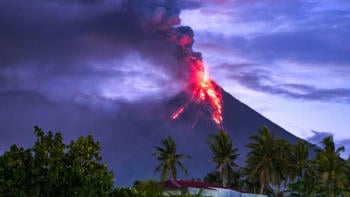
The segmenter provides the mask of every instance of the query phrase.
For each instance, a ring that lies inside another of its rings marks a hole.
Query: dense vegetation
[[[60,133],[56,133],[48,132],[46,135],[39,127],[35,127],[34,132],[36,136],[36,143],[30,148],[26,149],[17,147],[16,145],[11,146],[10,150],[4,153],[0,158],[0,194],[4,196],[68,196],[98,196],[106,196],[110,195],[113,189],[113,173],[107,170],[107,165],[101,162],[100,148],[100,144],[94,141],[93,136],[81,137],[67,145],[63,143],[63,139]]]
[[[296,144],[292,145],[283,139],[277,139],[266,127],[262,127],[246,146],[250,151],[246,158],[246,163],[245,167],[239,167],[235,162],[239,154],[227,132],[223,131],[208,136],[207,143],[212,153],[211,161],[216,164],[216,169],[209,173],[203,178],[204,182],[221,184],[226,187],[230,187],[252,193],[261,193],[273,196],[282,196],[283,192],[291,196],[350,196],[350,156],[347,161],[340,157],[340,153],[344,151],[344,147],[336,148],[332,136],[323,139],[321,148],[314,153],[310,153],[311,147],[307,142],[301,140]],[[113,187],[113,174],[102,161],[99,142],[95,141],[92,136],[80,137],[68,144],[64,144],[61,134],[49,132],[45,134],[39,127],[35,127],[34,132],[36,140],[32,147],[25,149],[14,145],[0,156],[0,196],[100,196],[157,197],[161,196],[162,188],[159,182],[150,180],[136,181],[132,188]],[[155,146],[154,156],[160,163],[155,169],[155,173],[159,173],[161,181],[177,178],[177,168],[181,169],[186,175],[187,171],[181,160],[190,158],[188,154],[177,153],[176,144],[170,136],[161,141],[161,146]]]
[[[245,146],[250,150],[246,158],[246,164],[243,168],[236,165],[235,161],[239,155],[237,149],[233,147],[232,141],[227,132],[221,131],[214,135],[209,135],[207,142],[212,152],[211,161],[217,165],[216,170],[207,174],[203,180],[209,183],[216,183],[241,190],[246,192],[266,194],[273,196],[282,196],[284,192],[290,196],[325,196],[329,197],[342,196],[350,196],[350,155],[348,160],[345,160],[340,157],[340,153],[344,151],[344,147],[336,148],[332,137],[330,136],[323,139],[322,143],[323,147],[317,149],[305,141],[301,140],[295,145],[290,144],[284,139],[276,139],[266,126],[258,130],[257,134],[251,137],[251,142]],[[173,178],[170,174],[166,178],[162,172],[161,176],[161,180]],[[316,150],[315,156],[311,158],[309,150]],[[168,170],[176,171],[176,168],[169,168]],[[163,155],[163,159],[168,157]]]

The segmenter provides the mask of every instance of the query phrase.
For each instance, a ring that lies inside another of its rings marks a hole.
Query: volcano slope
[[[36,124],[45,130],[60,131],[66,142],[73,139],[90,134],[101,143],[103,160],[115,174],[116,185],[126,186],[131,185],[136,180],[153,178],[158,179],[159,175],[152,173],[158,162],[153,155],[156,146],[161,145],[161,140],[168,136],[172,136],[177,145],[177,152],[189,154],[192,158],[183,162],[189,173],[186,177],[179,172],[179,179],[202,178],[209,172],[215,169],[215,165],[210,162],[211,153],[206,142],[209,134],[215,134],[219,129],[216,124],[212,121],[210,108],[202,103],[189,103],[177,119],[171,120],[171,114],[189,101],[191,94],[187,91],[183,91],[174,97],[166,99],[137,102],[120,102],[112,101],[106,105],[97,105],[89,106],[72,102],[53,102],[41,94],[33,92],[29,93],[13,92],[9,94],[1,94],[0,113],[1,120],[0,151],[8,150],[12,144],[28,147],[34,143],[34,137],[31,129]],[[223,106],[223,127],[230,135],[233,141],[233,146],[239,149],[240,156],[236,162],[240,165],[244,165],[245,157],[248,151],[245,145],[250,142],[249,137],[256,134],[258,129],[265,125],[278,137],[283,138],[294,144],[298,138],[264,117],[226,92],[222,90]]]
[[[119,167],[115,170],[117,175],[117,179],[123,179],[116,182],[131,184],[130,180],[153,178],[159,178],[152,173],[157,164],[156,158],[151,157],[155,146],[161,145],[161,140],[168,136],[172,136],[177,146],[178,153],[184,153],[188,154],[193,158],[182,161],[190,174],[186,177],[179,172],[179,178],[185,179],[196,178],[202,178],[208,173],[215,169],[215,165],[210,162],[211,154],[210,150],[206,142],[208,135],[217,133],[221,129],[211,120],[211,111],[205,104],[192,102],[188,104],[182,114],[177,119],[173,120],[169,116],[177,109],[190,101],[190,95],[187,91],[183,91],[173,98],[168,100],[150,111],[149,116],[158,117],[147,121],[135,122],[134,124],[141,125],[138,131],[132,131],[139,134],[142,133],[143,138],[129,147],[130,154],[128,158],[115,164]],[[255,111],[226,92],[222,89],[223,107],[223,129],[228,132],[232,139],[234,147],[239,149],[239,157],[236,162],[241,166],[244,166],[245,158],[249,150],[246,148],[246,144],[250,143],[250,136],[256,135],[259,128],[266,125],[276,138],[283,138],[293,144],[297,142],[299,138],[295,136]],[[132,134],[131,133],[129,139],[141,137]],[[139,120],[143,119],[140,116]]]

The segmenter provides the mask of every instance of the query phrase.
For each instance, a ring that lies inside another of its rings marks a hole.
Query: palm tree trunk
[[[278,176],[277,176],[276,180],[277,178],[276,188],[276,192],[275,196],[278,196],[280,192],[281,178],[282,177]]]
[[[264,186],[264,184],[262,184],[260,188],[260,192],[258,193],[263,194]]]
[[[278,184],[276,184],[275,195],[277,197],[279,195],[280,191],[280,185]]]
[[[228,170],[226,166],[224,166],[222,170],[223,170],[222,175],[222,181],[223,187],[227,187],[228,177]]]
[[[173,177],[171,171],[169,170],[168,174],[169,180],[173,180]]]

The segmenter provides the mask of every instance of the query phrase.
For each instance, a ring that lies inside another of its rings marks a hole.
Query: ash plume
[[[169,79],[161,79],[157,81],[159,87],[163,88],[168,82],[186,86],[193,73],[192,62],[201,61],[201,54],[193,51],[194,35],[193,30],[189,27],[180,26],[179,13],[184,9],[192,9],[201,5],[178,0],[126,0],[122,1],[102,0],[89,1],[49,0],[0,0],[0,101],[1,111],[0,116],[4,124],[0,124],[1,136],[0,147],[9,147],[14,143],[29,145],[32,140],[30,130],[34,124],[46,129],[65,132],[66,139],[72,139],[89,131],[100,139],[104,145],[104,152],[114,169],[128,180],[132,180],[137,174],[132,172],[129,158],[142,152],[145,162],[155,143],[165,132],[157,132],[170,124],[170,112],[166,110],[169,97],[155,100],[153,95],[145,99],[138,94],[142,99],[133,101],[107,96],[100,90],[106,87],[104,82],[111,80],[112,89],[108,91],[119,96],[134,83],[123,84],[123,79],[129,80],[140,76],[150,80],[156,80],[149,74],[152,69],[142,64],[134,64],[129,60],[135,57],[124,60],[131,54],[137,53],[143,61],[150,62],[155,70],[165,73]],[[152,89],[146,86],[144,91],[148,92]],[[133,144],[128,140],[133,138]],[[144,141],[151,141],[147,145]]]
[[[151,63],[160,72],[164,73],[172,80],[184,81],[188,76],[189,66],[184,63],[183,59],[192,54],[193,32],[189,27],[181,27],[179,15],[182,9],[192,9],[200,6],[198,2],[175,0],[90,0],[77,0],[73,1],[63,0],[34,0],[30,1],[18,0],[2,0],[0,4],[0,55],[0,79],[12,79],[1,85],[0,89],[14,88],[19,89],[38,89],[38,78],[50,82],[72,81],[74,86],[82,79],[87,76],[97,78],[100,82],[102,78],[118,78],[120,73],[110,76],[95,70],[93,63],[100,62],[117,61],[119,67],[130,67],[138,65],[123,65],[118,61],[133,53],[137,53],[142,59]],[[23,76],[18,73],[25,69],[30,71]],[[102,68],[103,72],[111,73],[109,67]]]
[[[140,5],[140,1],[134,0],[130,1],[124,1],[123,8],[128,16],[135,16],[136,21],[139,26],[141,31],[149,37],[159,39],[170,47],[176,49],[174,50],[179,68],[177,68],[179,73],[178,77],[188,79],[190,71],[190,65],[188,62],[188,58],[201,60],[201,53],[197,52],[193,52],[192,47],[194,43],[194,33],[190,26],[179,26],[181,22],[179,15],[181,10],[187,8],[194,8],[200,5],[194,2],[192,3],[176,0],[165,1],[157,0],[143,1]]]
[[[138,22],[141,26],[143,31],[147,34],[154,34],[158,37],[165,39],[171,45],[175,45],[180,73],[179,77],[187,82],[186,86],[190,86],[191,98],[187,103],[194,102],[203,104],[209,107],[211,112],[213,121],[222,129],[223,118],[222,115],[222,102],[221,91],[213,81],[209,78],[208,73],[202,61],[201,53],[192,51],[192,47],[194,42],[194,32],[189,26],[177,26],[180,22],[179,14],[181,9],[179,1],[172,0],[174,1],[146,1],[152,4],[140,4],[145,6],[138,7],[134,6],[136,1],[126,1],[124,7],[127,13],[144,13],[140,15],[133,14]],[[171,115],[171,119],[176,119],[184,110],[186,104],[179,108],[176,112]],[[134,8],[140,8],[135,10]],[[141,16],[143,18],[137,18]]]

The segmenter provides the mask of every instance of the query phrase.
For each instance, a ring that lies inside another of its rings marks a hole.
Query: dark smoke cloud
[[[22,75],[29,75],[33,78],[37,77],[66,79],[71,80],[72,77],[84,77],[86,73],[93,76],[97,70],[91,63],[105,63],[118,61],[131,53],[139,54],[144,61],[149,61],[160,72],[164,72],[172,78],[177,79],[185,78],[188,66],[179,67],[178,61],[179,55],[178,43],[173,38],[180,39],[179,32],[174,26],[180,24],[179,14],[182,9],[195,8],[200,4],[189,1],[179,1],[175,0],[167,1],[158,0],[138,1],[134,0],[122,1],[54,1],[34,0],[29,2],[20,0],[0,1],[0,41],[3,45],[0,49],[0,75],[3,82],[5,78],[17,78],[21,80]],[[112,68],[106,67],[102,69],[109,73]],[[21,86],[17,84],[9,84],[13,86]],[[127,67],[132,65],[123,65]],[[1,85],[5,86],[6,82]]]
[[[145,154],[141,161],[151,160],[153,145],[146,144],[154,137],[154,132],[160,127],[159,123],[166,122],[169,115],[162,106],[163,98],[170,95],[163,95],[161,90],[174,91],[173,82],[185,82],[189,71],[188,65],[184,59],[190,55],[200,58],[200,54],[192,51],[194,33],[190,27],[179,27],[180,22],[179,15],[182,9],[191,9],[199,7],[199,2],[174,0],[46,0],[1,0],[0,6],[0,151],[5,151],[13,143],[23,146],[30,146],[33,142],[32,126],[38,125],[46,130],[61,131],[67,141],[81,135],[93,134],[102,144],[104,158],[116,173],[117,184],[131,184],[138,176],[129,165],[135,153],[144,147]],[[105,88],[110,88],[111,97],[101,91]],[[155,92],[157,97],[144,97],[150,92]],[[129,100],[129,95],[136,95],[140,100]],[[139,89],[132,88],[140,85]],[[112,87],[105,87],[106,83]],[[151,81],[153,85],[147,85]]]

